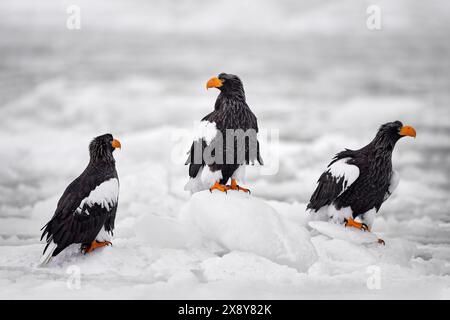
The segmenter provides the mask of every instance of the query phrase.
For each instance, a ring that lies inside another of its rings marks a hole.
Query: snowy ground
[[[449,3],[437,0],[426,5],[421,1],[375,1],[382,7],[384,28],[373,33],[365,28],[367,2],[361,1],[318,1],[315,6],[305,1],[270,2],[249,1],[236,13],[237,3],[202,1],[198,4],[169,1],[85,1],[69,1],[80,4],[83,11],[82,30],[69,32],[65,27],[65,1],[42,1],[38,9],[31,1],[3,0],[0,5],[0,160],[0,298],[127,298],[150,299],[173,298],[285,298],[289,299],[326,298],[450,298],[450,84]],[[367,144],[381,123],[399,119],[418,130],[417,140],[402,139],[394,152],[394,165],[402,179],[396,194],[383,206],[373,230],[387,242],[385,247],[326,237],[308,228],[305,207],[318,177],[333,154],[345,147],[354,148]],[[204,193],[192,197],[182,190],[187,180],[187,168],[182,164],[189,142],[188,136],[194,122],[211,110],[218,92],[204,90],[206,80],[222,71],[239,74],[243,79],[249,104],[257,115],[262,129],[280,131],[280,145],[271,149],[280,161],[265,155],[279,172],[265,176],[260,168],[249,168],[247,184],[253,195]],[[114,245],[82,257],[74,247],[59,256],[46,268],[36,268],[43,246],[39,241],[40,229],[54,213],[56,203],[67,184],[83,170],[88,160],[87,146],[92,136],[111,131],[123,144],[116,156],[121,188]],[[373,276],[380,275],[380,289],[371,287]],[[253,10],[256,2],[262,10]],[[76,273],[80,273],[79,288]]]

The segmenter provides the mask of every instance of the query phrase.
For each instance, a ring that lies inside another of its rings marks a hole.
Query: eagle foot
[[[377,239],[377,243],[381,245],[384,245],[385,247],[385,241],[382,239]]]
[[[351,218],[347,219],[345,219],[345,227],[353,227],[363,231],[370,232],[370,228],[364,223],[359,223],[355,221]]]
[[[212,194],[213,189],[214,190],[219,190],[219,191],[227,193],[227,189],[228,190],[227,186],[220,184],[217,182],[209,189]]]
[[[233,190],[242,191],[251,194],[251,191],[248,189],[241,187],[238,185],[236,180],[234,179],[231,180],[231,185],[228,185],[226,186],[228,190]]]
[[[112,244],[110,241],[99,242],[95,240],[89,245],[82,246],[82,248],[81,249],[84,254],[90,253],[96,249],[101,247],[113,245]]]

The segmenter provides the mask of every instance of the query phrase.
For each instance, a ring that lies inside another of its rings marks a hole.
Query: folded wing
[[[318,185],[315,191],[311,197],[310,202],[306,208],[316,211],[325,206],[331,205],[335,199],[343,193],[358,179],[360,172],[359,168],[355,165],[348,163],[351,158],[343,158],[341,159],[336,159],[330,164],[325,172],[321,176],[318,181]]]
[[[80,177],[71,184],[66,190],[60,200],[54,215],[50,221],[44,226],[41,240],[46,237],[47,245],[44,250],[44,254],[50,246],[51,255],[55,256],[71,244],[76,243],[89,243],[93,241],[104,226],[106,231],[111,233],[114,228],[114,220],[117,208],[119,189],[119,183],[117,178],[112,178],[100,183],[94,188],[91,183],[87,183]]]

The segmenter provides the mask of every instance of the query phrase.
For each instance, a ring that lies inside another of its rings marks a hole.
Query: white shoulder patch
[[[216,123],[214,122],[205,121],[201,121],[199,125],[196,128],[194,134],[194,141],[198,140],[202,140],[202,139],[209,145],[214,138],[215,138],[217,134],[217,130]]]
[[[398,186],[400,181],[400,176],[397,171],[393,170],[392,174],[388,191],[385,196],[384,200],[386,200],[391,196]]]
[[[340,160],[339,160],[334,163],[328,168],[328,172],[330,172],[332,176],[338,179],[344,177],[344,187],[341,193],[342,194],[350,185],[354,183],[359,176],[360,172],[359,168],[355,165],[349,164],[346,162],[351,158],[345,158]]]
[[[99,204],[103,208],[104,208],[108,211],[117,204],[118,200],[119,190],[119,184],[118,179],[112,178],[106,181],[105,181],[98,186],[90,192],[89,196],[83,199],[77,209],[77,213],[80,213],[85,204],[91,208],[94,204]],[[88,215],[89,213],[87,210],[86,212]]]

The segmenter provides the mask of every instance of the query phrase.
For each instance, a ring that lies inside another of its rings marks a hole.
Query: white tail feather
[[[38,266],[41,267],[45,266],[47,264],[51,261],[53,257],[53,253],[57,247],[57,244],[56,244],[52,241],[49,245],[47,249],[41,258],[41,259]]]

